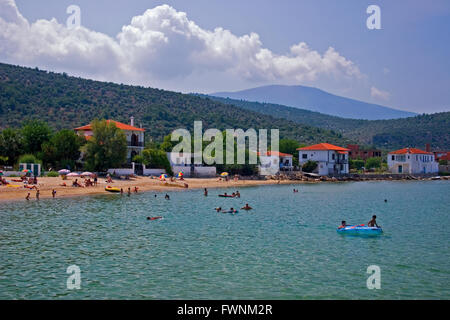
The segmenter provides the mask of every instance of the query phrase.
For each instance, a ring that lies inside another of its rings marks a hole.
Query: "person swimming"
[[[239,191],[235,191],[237,192],[235,194],[237,198],[240,198],[240,194]]]
[[[377,224],[376,219],[376,215],[373,215],[371,220],[368,222],[368,226],[370,227],[374,227],[377,226],[375,227],[380,228]]]
[[[170,200],[170,196],[167,194],[166,193],[165,198],[166,200]]]
[[[156,216],[158,217],[147,217],[147,220],[156,220],[164,218],[161,216]]]
[[[340,229],[345,228],[347,226],[346,221],[342,221],[340,226],[337,228]]]
[[[204,196],[208,196],[208,192],[207,188],[204,188]]]
[[[222,208],[221,207],[217,207],[215,208],[216,212],[221,212],[222,210]]]
[[[253,208],[249,206],[248,202],[244,207],[243,207],[240,209],[247,210],[252,210]]]

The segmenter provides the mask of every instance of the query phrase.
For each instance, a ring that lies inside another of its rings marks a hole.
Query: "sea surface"
[[[450,183],[446,181],[406,182],[392,182],[384,181],[265,186],[240,188],[241,199],[218,198],[219,193],[236,191],[232,189],[210,189],[207,197],[199,190],[169,192],[170,200],[164,200],[165,193],[142,193],[129,197],[116,194],[0,204],[0,299],[450,299]],[[342,220],[356,224],[367,223],[374,213],[384,231],[383,235],[375,237],[344,236],[336,233],[336,228]],[[367,289],[367,267],[379,266],[381,289]],[[80,289],[67,289],[68,269],[73,264],[80,268]],[[217,213],[213,208],[241,207],[248,202],[253,211],[231,214]],[[163,220],[147,221],[147,216],[163,216]],[[300,193],[293,193],[293,188],[298,188]]]

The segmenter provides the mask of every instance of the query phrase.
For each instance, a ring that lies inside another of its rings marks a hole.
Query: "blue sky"
[[[332,93],[409,111],[429,113],[450,110],[450,40],[450,2],[445,0],[421,1],[406,0],[388,1],[338,0],[244,1],[227,0],[137,1],[76,0],[42,1],[15,0],[18,10],[31,25],[35,20],[56,18],[58,23],[64,25],[67,18],[66,9],[71,3],[81,7],[81,25],[88,30],[107,35],[108,40],[91,33],[82,35],[88,49],[95,42],[103,43],[99,63],[90,64],[94,59],[81,49],[69,55],[65,48],[43,53],[32,58],[13,51],[21,49],[20,40],[4,36],[11,44],[9,50],[0,51],[0,61],[45,68],[102,80],[138,84],[185,92],[234,91],[267,84],[299,84],[317,87]],[[155,30],[168,37],[164,45],[162,39],[149,41],[144,46],[144,50],[139,51],[149,31],[155,31],[144,18],[137,41],[132,30],[122,35],[121,46],[126,48],[126,59],[116,43],[124,25],[130,25],[132,18],[163,4],[175,9],[165,16],[177,21],[177,13],[186,12],[188,21],[194,23],[200,35],[194,39],[186,35],[191,33],[192,29],[184,29],[185,35],[171,34],[165,29]],[[366,26],[366,9],[371,3],[381,7],[381,30],[368,30]],[[48,31],[64,34],[55,24],[51,26],[42,24],[33,29],[39,36]],[[134,65],[124,64],[116,73],[104,62],[110,58],[118,65],[122,59],[133,60]],[[201,34],[219,27],[228,30],[232,36],[219,32],[210,37]],[[303,42],[308,46],[298,55],[290,48]],[[63,41],[59,34],[52,40],[45,39],[41,41],[48,48],[54,46],[44,41]],[[228,46],[232,47],[233,58],[228,61],[225,53]],[[253,33],[259,35],[250,39],[239,38]],[[221,46],[221,56],[213,52],[216,46]],[[132,55],[127,50],[133,46]],[[326,54],[331,46],[333,51]]]

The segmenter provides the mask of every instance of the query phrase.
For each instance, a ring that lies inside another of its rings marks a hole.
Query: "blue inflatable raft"
[[[337,231],[339,234],[358,235],[379,235],[383,233],[382,228],[374,227],[370,227],[362,225],[350,225],[352,226],[347,226],[343,228],[338,228]]]

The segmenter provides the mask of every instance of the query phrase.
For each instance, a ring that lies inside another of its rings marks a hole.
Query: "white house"
[[[258,151],[258,155],[260,159],[260,163],[259,170],[260,175],[271,175],[276,174],[280,171],[293,171],[293,155],[280,152],[271,151],[267,151],[267,154],[261,155]]]
[[[316,169],[319,175],[331,175],[348,174],[349,170],[348,153],[349,149],[341,147],[326,143],[318,144],[302,148],[298,148],[299,154],[299,163],[301,166],[307,162],[312,161],[317,162],[318,166]]]
[[[216,176],[216,166],[205,166],[201,164],[194,164],[194,154],[186,152],[167,152],[167,157],[171,166],[172,170],[175,175],[179,172],[181,172],[187,177],[212,177]]]
[[[390,172],[395,173],[407,173],[411,174],[424,173],[436,173],[439,171],[438,164],[435,160],[435,156],[432,152],[428,152],[415,148],[405,148],[388,153],[387,161]]]
[[[111,120],[107,120],[107,123],[115,123],[116,127],[124,131],[126,137],[128,149],[127,154],[127,161],[131,162],[134,156],[140,154],[144,148],[144,134],[145,130],[134,126],[134,117],[131,117],[130,125],[125,124],[117,121]],[[93,135],[92,126],[93,125],[90,124],[80,127],[74,129],[77,133],[84,136],[88,141]]]

